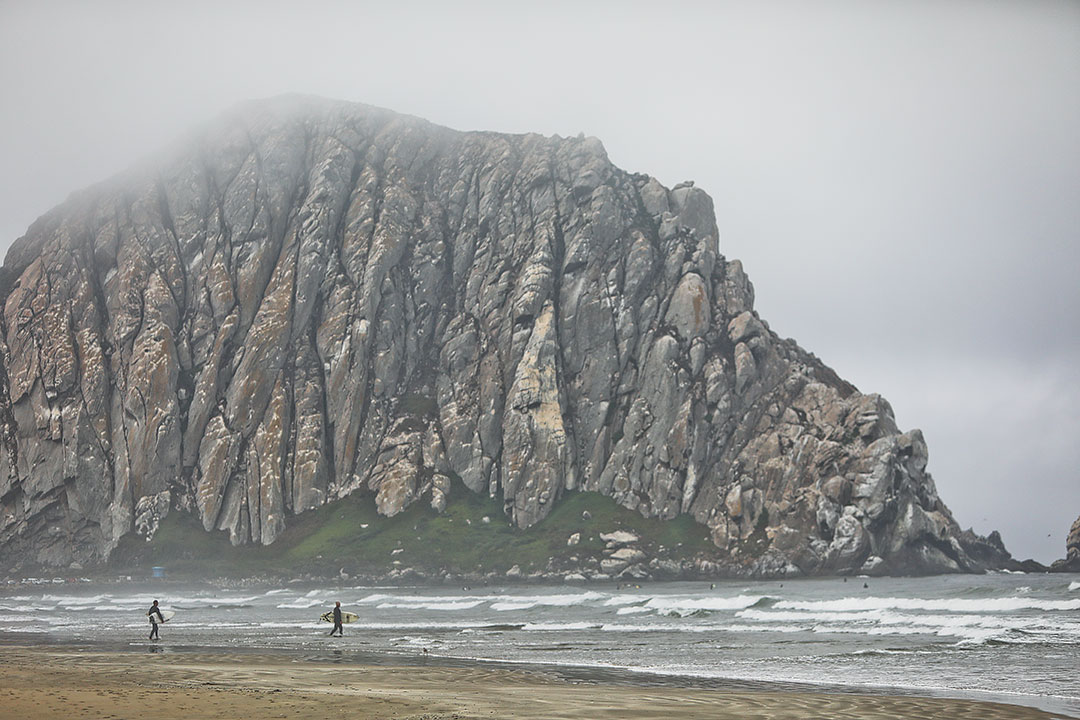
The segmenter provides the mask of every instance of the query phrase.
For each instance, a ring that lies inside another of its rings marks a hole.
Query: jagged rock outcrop
[[[1072,525],[1067,538],[1066,549],[1067,550],[1066,559],[1071,560],[1080,560],[1080,516]]]
[[[1078,517],[1071,527],[1067,536],[1066,543],[1066,556],[1063,558],[1054,562],[1051,567],[1052,571],[1065,572],[1080,572],[1080,517]]]
[[[380,109],[304,97],[249,103],[197,133],[165,157],[78,194],[37,221],[9,252],[4,265],[0,393],[0,547],[4,564],[100,563],[127,532],[151,535],[167,512],[193,512],[208,530],[226,530],[235,543],[272,543],[293,516],[351,493],[369,493],[387,516],[421,500],[442,508],[452,480],[502,499],[510,520],[523,529],[543,519],[564,492],[592,489],[648,516],[670,519],[686,513],[709,528],[717,548],[715,568],[762,573],[979,570],[926,470],[928,449],[919,430],[900,432],[885,399],[861,393],[792,341],[779,338],[754,311],[754,290],[740,263],[720,256],[712,200],[690,182],[668,190],[649,177],[614,168],[598,140],[454,131]]]

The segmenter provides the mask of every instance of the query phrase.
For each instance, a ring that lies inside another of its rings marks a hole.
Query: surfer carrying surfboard
[[[339,637],[343,636],[343,632],[342,613],[339,600],[335,605],[333,612],[333,620],[334,626],[329,634],[332,638],[337,631]]]
[[[158,630],[159,620],[162,624],[166,621],[159,607],[159,601],[154,599],[152,606],[147,614],[150,619],[151,627],[149,638],[150,640],[159,639]]]

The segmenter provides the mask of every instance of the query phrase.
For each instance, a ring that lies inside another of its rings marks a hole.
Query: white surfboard
[[[344,611],[341,613],[342,617],[342,623],[345,624],[351,623],[359,620],[359,616],[353,613]],[[333,622],[333,611],[331,611],[323,614],[320,619],[325,622]]]
[[[175,616],[175,611],[169,610],[161,610],[161,614],[164,620],[167,621]],[[152,619],[149,615],[147,616],[148,622],[153,622],[157,619]]]

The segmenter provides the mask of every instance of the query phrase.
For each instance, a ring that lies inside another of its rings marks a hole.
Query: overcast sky
[[[119,171],[241,100],[299,91],[380,105],[459,129],[596,135],[619,167],[655,176],[668,186],[690,178],[714,197],[725,256],[741,259],[757,290],[757,309],[775,331],[796,340],[866,392],[880,392],[892,403],[901,429],[923,429],[938,490],[961,524],[982,533],[999,528],[1012,554],[1046,562],[1064,555],[1064,539],[1080,504],[1080,1],[870,0],[703,2],[520,3],[24,2],[0,0],[0,250],[71,192]]]

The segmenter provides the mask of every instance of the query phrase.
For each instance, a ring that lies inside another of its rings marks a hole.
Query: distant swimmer
[[[333,612],[333,620],[334,626],[329,634],[332,638],[337,631],[339,637],[343,637],[342,610],[341,612],[340,602],[336,602]]]
[[[151,626],[150,634],[148,639],[151,640],[159,639],[159,622],[163,623],[167,621],[162,614],[158,600],[154,600],[152,606],[147,614],[150,620]]]

